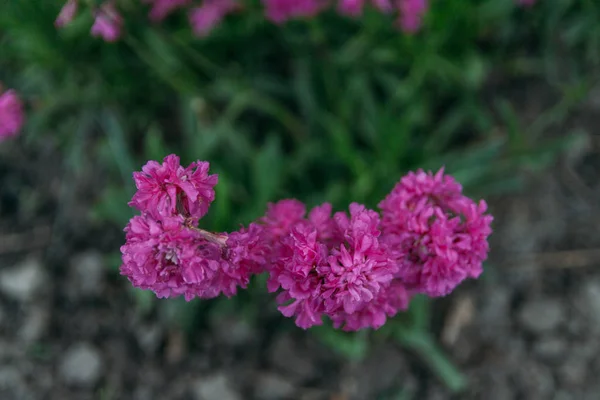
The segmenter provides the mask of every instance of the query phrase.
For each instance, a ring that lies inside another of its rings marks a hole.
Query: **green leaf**
[[[258,204],[265,204],[269,201],[274,201],[282,181],[285,171],[279,137],[273,135],[269,135],[266,142],[254,160],[253,171],[253,185],[254,189],[253,196]]]
[[[398,328],[396,331],[396,339],[404,346],[418,355],[421,359],[444,384],[448,389],[454,393],[458,393],[464,390],[467,386],[467,380],[448,358],[435,342],[435,339],[426,331],[422,331],[414,329],[406,329]]]
[[[356,332],[345,332],[333,328],[328,322],[327,324],[311,328],[311,332],[315,333],[320,340],[334,351],[349,359],[349,360],[358,361],[362,360],[367,354],[369,347],[367,332],[364,330]]]

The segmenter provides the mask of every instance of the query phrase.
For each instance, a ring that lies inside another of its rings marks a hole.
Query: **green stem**
[[[456,393],[461,391],[467,386],[467,380],[463,375],[453,364],[435,342],[435,340],[429,333],[415,330],[402,330],[397,331],[396,335],[401,344],[409,349],[414,351],[432,370],[438,377],[452,392]]]

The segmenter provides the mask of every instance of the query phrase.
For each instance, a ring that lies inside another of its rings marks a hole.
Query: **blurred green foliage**
[[[519,9],[512,0],[433,0],[422,31],[413,37],[397,32],[388,17],[372,12],[357,22],[328,13],[310,21],[293,21],[281,27],[267,23],[254,3],[246,12],[231,16],[205,40],[193,37],[183,14],[174,16],[160,26],[148,23],[145,8],[128,4],[125,38],[114,45],[89,37],[91,15],[82,12],[68,28],[58,31],[52,25],[63,1],[17,1],[0,2],[0,81],[21,91],[31,107],[24,139],[31,143],[46,134],[65,152],[65,162],[77,169],[91,163],[104,174],[101,194],[92,214],[100,221],[123,226],[132,213],[125,205],[133,193],[131,174],[149,159],[160,159],[173,151],[181,156],[183,164],[198,159],[211,161],[212,171],[220,175],[216,201],[201,226],[218,231],[234,228],[263,214],[267,202],[293,196],[312,205],[327,201],[342,210],[353,200],[374,207],[405,171],[416,168],[437,169],[443,166],[463,183],[470,194],[478,196],[520,189],[522,182],[518,170],[541,170],[581,135],[574,133],[552,141],[541,134],[562,122],[597,81],[600,64],[600,5],[596,0],[544,0],[531,9]],[[556,99],[540,99],[541,105],[551,101],[528,127],[504,89],[521,86],[526,80],[546,82]],[[332,330],[321,329],[323,340],[353,358],[365,353],[364,336],[340,340]],[[421,351],[428,346],[412,330],[403,343]],[[152,306],[140,292],[140,312]],[[463,383],[450,376],[449,386],[460,389]]]

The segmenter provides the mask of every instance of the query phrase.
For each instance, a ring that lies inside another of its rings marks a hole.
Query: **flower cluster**
[[[268,273],[267,289],[277,295],[278,309],[283,315],[294,318],[297,325],[304,329],[321,324],[326,315],[337,328],[351,331],[367,328],[380,328],[391,317],[407,307],[412,295],[419,293],[434,297],[447,295],[466,278],[478,278],[489,249],[487,239],[491,232],[492,217],[486,213],[486,202],[477,203],[462,194],[462,187],[442,170],[435,174],[419,171],[405,175],[380,205],[381,213],[356,203],[349,204],[349,212],[334,212],[327,202],[308,211],[299,200],[287,199],[268,205],[266,213],[247,227],[231,233],[211,233],[196,226],[207,212],[215,196],[216,175],[208,175],[209,163],[198,161],[184,168],[175,155],[169,155],[160,163],[151,161],[133,176],[138,189],[129,205],[141,211],[141,215],[133,217],[126,228],[126,244],[121,247],[123,263],[120,270],[136,288],[153,290],[158,297],[184,296],[186,300],[236,295],[238,288],[246,288],[252,275]]]
[[[388,196],[379,204],[382,215],[382,228],[384,237],[399,268],[399,276],[408,289],[434,297],[447,295],[461,282],[467,278],[476,278],[482,273],[482,262],[486,259],[489,248],[487,238],[491,233],[492,216],[485,214],[488,205],[482,199],[478,204],[462,194],[462,186],[451,177],[443,174],[443,169],[434,175],[420,170],[403,177]]]
[[[181,167],[178,156],[170,155],[165,158],[162,164],[154,161],[148,162],[141,171],[133,174],[137,189],[129,205],[141,211],[141,215],[133,217],[125,229],[127,242],[121,247],[122,259],[121,273],[127,276],[135,287],[152,290],[159,298],[183,296],[189,301],[194,298],[212,298],[220,295],[235,296],[238,287],[246,288],[252,274],[259,272],[265,262],[261,245],[258,239],[258,225],[254,224],[231,233],[216,234],[199,229],[195,225],[206,213],[214,197],[214,187],[217,182],[217,176],[208,174],[209,166],[208,162],[194,162],[186,168]]]
[[[0,141],[18,135],[24,123],[24,115],[22,102],[16,92],[11,89],[2,92],[0,84]]]

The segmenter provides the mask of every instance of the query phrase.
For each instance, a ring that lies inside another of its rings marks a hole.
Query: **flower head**
[[[277,298],[280,303],[279,310],[286,316],[296,318],[296,324],[305,329],[311,326],[321,324],[323,314],[338,319],[342,313],[351,314],[363,309],[378,296],[378,293],[390,284],[396,271],[396,266],[386,254],[385,249],[379,245],[379,218],[376,212],[369,210],[358,204],[351,204],[349,216],[344,213],[336,213],[333,218],[330,217],[331,207],[327,205],[317,207],[310,212],[309,218],[298,221],[293,225],[289,234],[280,237],[280,251],[269,272],[268,289],[273,292],[281,288],[282,292]]]
[[[151,290],[159,297],[175,297],[183,295],[188,301],[194,298],[213,298],[222,294],[229,297],[235,295],[238,287],[244,288],[248,285],[251,275],[260,272],[264,263],[263,250],[258,240],[258,226],[253,224],[249,228],[228,234],[221,235],[224,239],[224,243],[208,240],[205,232],[186,226],[182,216],[167,217],[157,220],[147,213],[132,218],[126,229],[126,243],[121,248],[123,263],[121,267],[121,274],[127,276],[135,287]]]
[[[330,316],[335,328],[341,328],[346,331],[355,331],[366,328],[370,328],[377,329],[384,325],[387,319],[393,317],[400,311],[406,310],[409,304],[410,296],[403,283],[398,279],[394,279],[390,284],[382,288],[371,301],[361,304],[359,308],[352,313],[347,313],[342,310]]]
[[[120,269],[122,274],[128,277],[134,287],[152,290],[160,298],[184,295],[188,301],[195,297],[213,297],[211,286],[221,266],[219,260],[220,250],[218,245],[206,241],[196,232],[183,226],[183,217],[170,217],[156,220],[148,214],[133,217],[125,229],[126,235],[126,243],[121,248],[123,263]]]
[[[179,157],[175,155],[166,156],[161,164],[155,161],[150,161],[143,167],[141,172],[134,172],[133,176],[138,190],[134,195],[129,205],[143,212],[147,212],[157,219],[181,214],[185,217],[197,220],[203,217],[207,212],[209,207],[215,196],[214,187],[217,183],[218,179],[217,175],[208,175],[209,163],[201,161],[194,162],[185,168],[180,165]]]
[[[489,248],[487,238],[491,233],[492,216],[485,214],[487,206],[483,200],[477,203],[462,194],[462,188],[453,178],[444,174],[443,169],[434,175],[420,170],[403,177],[386,198],[379,205],[382,211],[382,238],[399,267],[398,275],[409,289],[435,297],[447,295],[461,282],[468,277],[477,278],[482,271],[482,262],[486,259]]]
[[[101,7],[95,10],[95,19],[91,31],[92,36],[99,36],[108,42],[116,42],[120,37],[123,23],[123,19],[115,7],[112,1],[107,1],[101,5]]]
[[[8,90],[0,94],[0,141],[7,138],[17,136],[22,127],[24,122],[24,115],[22,102],[17,94],[14,90]]]
[[[395,266],[387,255],[384,248],[379,245],[379,217],[376,212],[354,202],[350,207],[350,218],[344,213],[336,213],[334,219],[343,235],[346,243],[330,250],[327,262],[316,268],[323,279],[323,296],[325,300],[325,308],[328,313],[334,313],[342,310],[348,314],[352,314],[363,305],[373,300],[382,287],[388,284],[392,279],[395,272]]]

